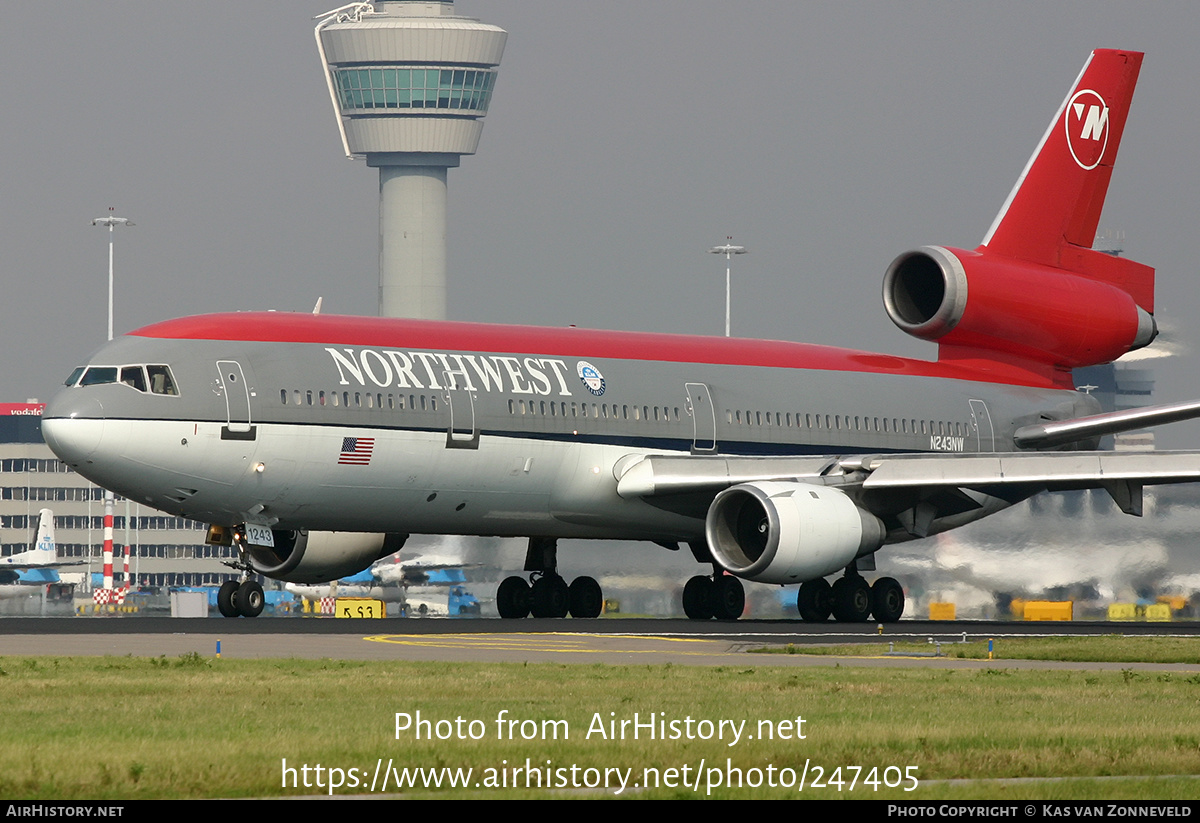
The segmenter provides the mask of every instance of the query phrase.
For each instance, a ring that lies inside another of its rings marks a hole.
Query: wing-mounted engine
[[[884,278],[883,295],[888,315],[897,326],[910,335],[940,343],[942,360],[978,357],[984,353],[1003,361],[1063,370],[1104,363],[1150,343],[1157,332],[1153,317],[1126,291],[1112,283],[1046,265],[989,254],[985,249],[970,251],[926,245],[898,256],[889,267]],[[1118,263],[1140,266],[1132,261],[1111,259]]]
[[[884,524],[875,516],[858,507],[850,497],[837,488],[797,482],[762,481],[741,484],[727,489],[717,495],[708,512],[706,523],[707,542],[714,559],[725,569],[736,576],[759,582],[782,584],[798,583],[823,577],[846,567],[858,556],[872,552],[882,545],[886,536]]]
[[[377,560],[400,550],[408,535],[346,532],[322,532],[302,530],[273,530],[274,547],[247,545],[250,563],[255,571],[273,579],[297,583],[323,583],[360,572]]]

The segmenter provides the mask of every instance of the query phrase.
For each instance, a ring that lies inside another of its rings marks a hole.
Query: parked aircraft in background
[[[448,555],[421,554],[404,557],[402,552],[375,562],[370,568],[325,584],[286,583],[285,589],[310,601],[317,601],[329,597],[368,597],[390,603],[403,610],[409,606],[409,590],[415,592],[412,612],[419,614],[448,614],[451,601],[456,606],[461,602],[475,605],[474,613],[478,613],[477,600],[462,588],[465,581],[463,570],[472,566]],[[461,590],[451,598],[448,592],[452,589]],[[235,606],[232,613],[225,616],[236,616]]]
[[[389,607],[389,612],[393,612],[393,606],[402,610],[407,603],[405,588],[398,584],[383,585],[371,570],[364,570],[356,574],[349,575],[327,583],[285,583],[285,590],[310,601],[318,601],[330,597],[355,597],[377,599],[393,605]],[[237,616],[236,607],[230,613],[224,616]]]
[[[61,582],[57,569],[64,566],[81,565],[86,561],[62,561],[57,556],[54,532],[53,514],[50,509],[42,508],[39,513],[38,524],[33,533],[33,548],[26,551],[0,558],[0,598],[27,596],[45,590],[48,585]]]
[[[294,582],[322,582],[357,571],[399,548],[410,533],[510,536],[528,538],[524,577],[508,577],[496,592],[501,616],[595,616],[602,606],[601,585],[588,576],[569,583],[558,573],[559,538],[642,540],[673,549],[685,544],[713,573],[688,580],[682,604],[690,618],[738,618],[745,603],[740,579],[799,586],[799,611],[805,620],[894,621],[904,612],[903,586],[890,576],[866,582],[880,548],[960,527],[1044,490],[1104,488],[1127,514],[1141,514],[1142,485],[1200,480],[1199,454],[1093,452],[1101,435],[1200,416],[1200,402],[1106,414],[1071,382],[1071,369],[1111,361],[1155,337],[1153,269],[1091,248],[1143,55],[1131,51],[1094,51],[978,249],[923,246],[896,257],[884,276],[884,302],[891,321],[910,334],[939,344],[936,362],[787,342],[279,313],[238,313],[185,318],[147,326],[105,345],[73,374],[42,415],[44,437],[61,459],[99,485],[167,512],[215,524],[209,536],[238,546],[246,581],[231,596],[239,613],[252,615],[263,594],[251,572]]]

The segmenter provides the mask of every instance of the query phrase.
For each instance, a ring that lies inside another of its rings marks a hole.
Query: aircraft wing
[[[979,491],[1003,497],[1005,487],[1018,490],[1105,488],[1124,512],[1140,516],[1142,486],[1200,481],[1200,452],[1154,452],[1132,453],[1087,451],[1083,452],[1034,452],[967,454],[911,453],[838,457],[743,457],[649,456],[628,466],[618,480],[617,494],[625,498],[647,498],[701,492],[713,494],[740,484],[770,481],[811,483],[816,485],[861,488],[862,492],[933,495],[940,491]]]
[[[43,569],[49,568],[54,569],[86,565],[89,561],[85,559],[56,559],[50,562],[39,562],[35,561],[29,562],[18,561],[11,557],[0,558],[0,568],[18,570]]]
[[[1013,453],[946,455],[896,455],[869,458],[862,467],[870,473],[863,481],[863,488],[891,488],[935,485],[950,485],[969,488],[1036,484],[1059,490],[1103,487],[1113,482],[1138,483],[1149,485],[1200,481],[1200,452],[1088,452]]]

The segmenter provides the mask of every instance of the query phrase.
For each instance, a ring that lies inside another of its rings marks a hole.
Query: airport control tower
[[[379,315],[386,317],[446,319],[446,222],[447,170],[459,165],[461,154],[475,154],[507,37],[505,30],[456,14],[450,0],[379,0],[349,4],[328,14],[315,30],[346,155],[365,158],[368,166],[380,169]]]

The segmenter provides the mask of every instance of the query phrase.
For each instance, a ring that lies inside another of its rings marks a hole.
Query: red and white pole
[[[109,590],[113,589],[113,496],[111,492],[106,492],[105,499],[104,530],[104,552],[103,559],[104,589]]]

